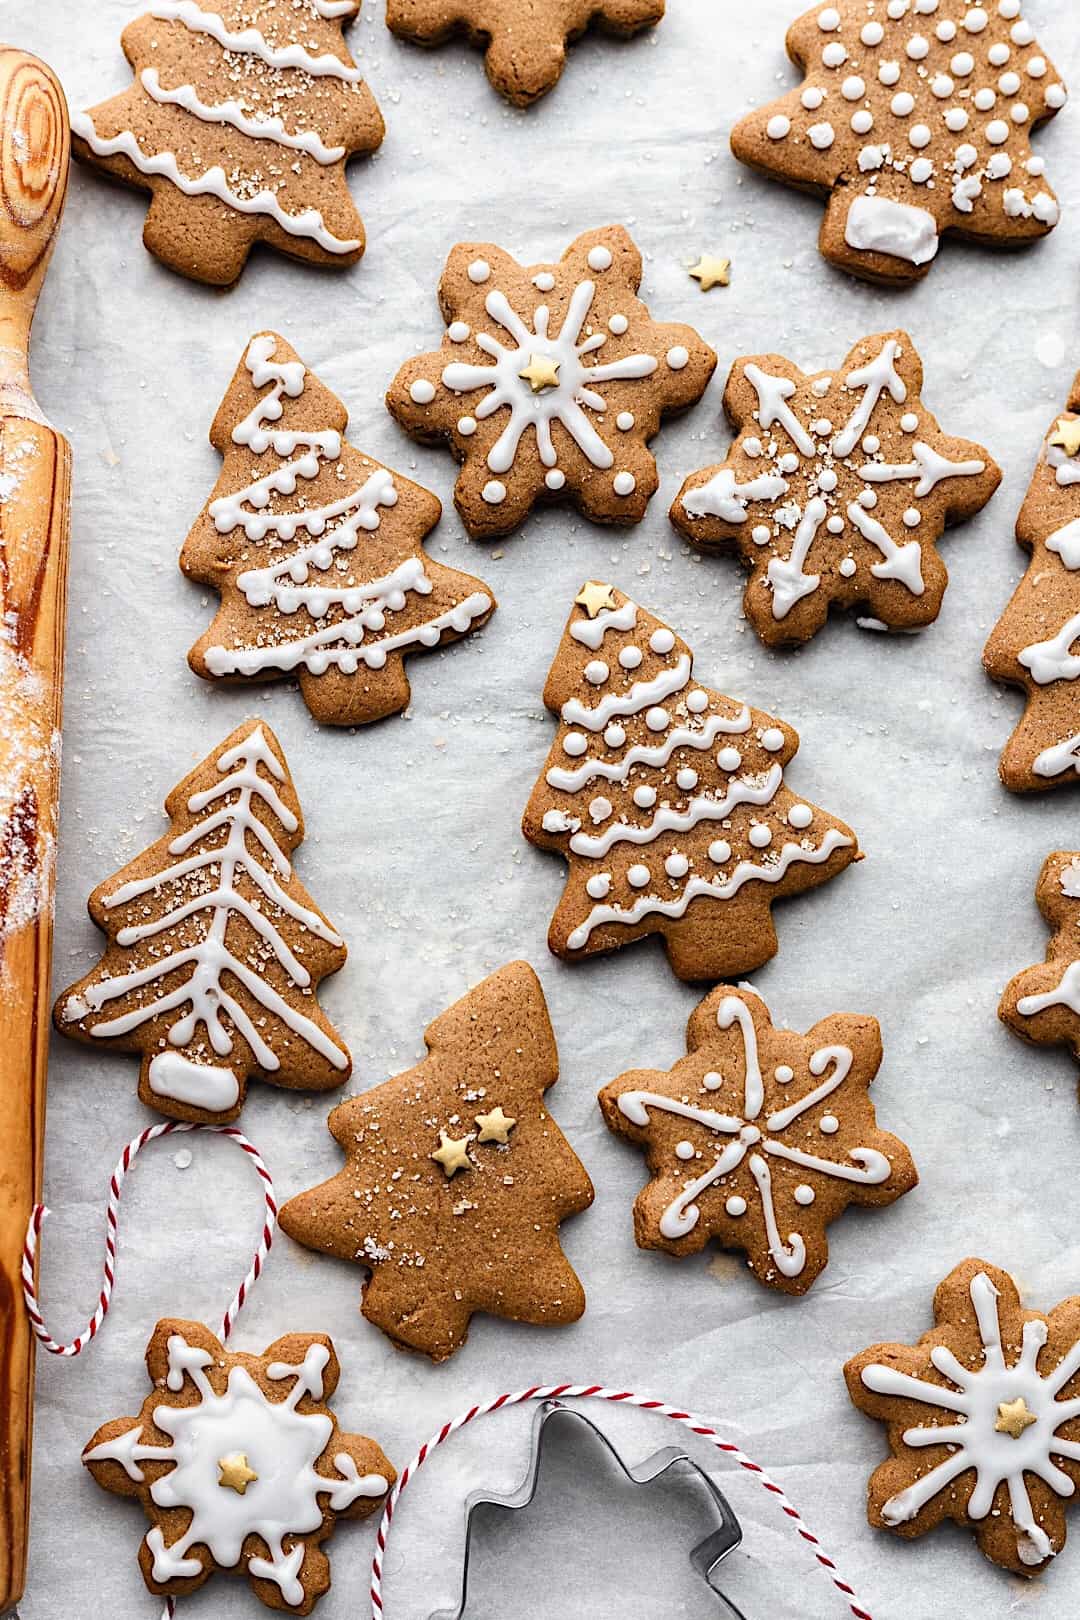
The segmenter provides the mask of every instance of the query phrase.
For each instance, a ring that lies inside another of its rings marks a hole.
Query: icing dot
[[[908,136],[910,144],[917,149],[922,149],[929,145],[932,137],[929,127],[924,124],[916,124],[911,129]]]
[[[910,38],[905,48],[907,56],[911,59],[917,61],[922,60],[928,55],[930,47],[928,42],[924,36],[916,34]]]
[[[819,1129],[823,1134],[830,1135],[835,1134],[839,1129],[839,1122],[835,1115],[825,1114],[819,1122]]]
[[[693,1144],[687,1140],[683,1140],[676,1144],[675,1151],[676,1156],[681,1160],[686,1161],[694,1158],[695,1150]]]
[[[646,724],[649,729],[656,732],[665,730],[670,722],[670,716],[664,708],[656,706],[649,709],[646,714]]]
[[[967,32],[974,34],[984,31],[988,24],[988,15],[983,7],[977,6],[967,13],[963,20],[962,25]]]
[[[699,779],[697,771],[686,766],[678,771],[675,781],[680,790],[687,792],[693,789],[697,784]]]
[[[830,69],[838,69],[847,59],[847,51],[841,42],[831,42],[824,47],[822,54],[822,61],[824,66]]]
[[[763,448],[760,440],[755,436],[751,436],[743,441],[743,449],[745,454],[754,460],[763,454]]]
[[[1025,162],[1024,167],[1027,173],[1033,176],[1042,176],[1045,172],[1045,159],[1033,156]]]
[[[590,249],[587,256],[587,263],[594,272],[601,272],[607,270],[611,266],[613,259],[612,253],[608,247],[598,244]]]
[[[747,1207],[746,1200],[742,1197],[738,1195],[732,1195],[726,1200],[725,1207],[727,1214],[735,1219],[745,1214]]]
[[[1034,78],[1041,78],[1045,76],[1047,72],[1047,63],[1044,57],[1038,56],[1034,56],[1028,61],[1026,70],[1029,75]]]
[[[1034,30],[1028,21],[1021,19],[1015,23],[1010,31],[1010,36],[1014,43],[1021,46],[1030,45],[1034,40]]]
[[[459,320],[451,323],[447,330],[447,334],[452,342],[459,343],[466,341],[470,335],[471,330],[468,324]]]
[[[866,107],[858,110],[853,114],[850,122],[852,130],[859,135],[864,135],[872,129],[874,121],[872,113]]]
[[[682,346],[674,346],[667,351],[666,360],[670,370],[683,370],[689,363],[689,354],[686,348]]]
[[[988,52],[988,60],[991,66],[1001,67],[1009,60],[1011,53],[1008,45],[1003,42],[992,44]]]
[[[998,82],[998,88],[1003,95],[1014,96],[1019,92],[1021,81],[1019,74],[1012,71],[1001,75]]]
[[[481,258],[473,261],[468,268],[468,278],[475,284],[483,284],[490,278],[491,272],[489,263]]]
[[[1063,84],[1055,83],[1047,87],[1045,94],[1047,105],[1057,111],[1065,105],[1067,98],[1067,93]]]
[[[865,82],[859,75],[851,75],[844,80],[840,91],[845,100],[858,101],[865,95],[866,88]]]
[[[627,872],[627,882],[634,888],[642,888],[649,884],[651,877],[649,869],[646,865],[640,863],[631,866]]]
[[[951,96],[955,87],[955,81],[945,73],[938,73],[931,82],[931,90],[935,97],[942,99],[946,99]]]
[[[760,849],[766,848],[771,844],[773,835],[771,830],[765,823],[756,823],[751,826],[748,836],[750,844],[755,848]]]
[[[642,784],[634,790],[633,797],[635,804],[641,809],[649,809],[656,803],[657,793],[652,787]]]
[[[954,155],[956,164],[960,170],[971,168],[978,160],[978,153],[976,148],[967,142],[958,146]]]
[[[561,490],[564,486],[566,481],[564,473],[559,469],[550,469],[545,476],[545,483],[548,488],[553,491]]]
[[[978,90],[973,98],[973,102],[977,110],[984,112],[988,111],[995,105],[997,97],[994,91],[987,87]]]
[[[918,416],[914,413],[905,413],[900,420],[900,426],[903,432],[908,433],[912,433],[917,430],[919,423]]]
[[[888,60],[881,63],[878,70],[879,81],[886,86],[894,85],[899,81],[901,74],[901,68],[899,62],[894,60]]]
[[[948,20],[943,20],[937,24],[935,32],[938,39],[944,43],[950,43],[956,39],[957,29],[955,22]]]
[[[774,1076],[777,1082],[785,1085],[791,1082],[794,1077],[794,1070],[788,1065],[782,1064],[776,1067],[774,1071]]]
[[[903,523],[909,528],[914,528],[920,525],[921,519],[921,514],[917,508],[910,507],[903,512]]]
[[[1021,0],[999,0],[998,11],[1000,16],[1007,20],[1015,18],[1019,15],[1021,7]]]
[[[430,404],[435,396],[435,387],[428,379],[418,378],[411,385],[409,390],[411,399],[416,403],[423,405]]]
[[[463,436],[468,437],[474,434],[477,430],[477,421],[471,416],[466,415],[460,418],[457,423],[457,430]]]
[[[630,412],[624,411],[619,413],[616,419],[616,425],[619,430],[623,432],[628,432],[635,426],[635,416]]]
[[[636,487],[636,479],[633,474],[627,471],[619,471],[613,481],[613,490],[616,495],[624,497],[632,494]]]
[[[789,825],[798,830],[803,830],[811,824],[813,819],[813,813],[810,807],[804,804],[794,804],[788,809],[787,818]]]
[[[832,125],[826,121],[810,127],[807,133],[811,143],[817,150],[827,150],[832,146],[835,139],[835,132]]]
[[[689,869],[689,862],[686,856],[676,852],[669,855],[665,860],[665,870],[668,876],[676,880],[685,877]]]
[[[1005,178],[1012,172],[1012,161],[1007,153],[998,152],[991,155],[986,167],[988,176],[992,180],[997,180]]]
[[[778,728],[772,727],[766,729],[762,734],[760,740],[762,747],[771,752],[778,751],[784,747],[784,733]]]
[[[707,710],[709,701],[708,694],[700,689],[696,689],[689,694],[686,701],[686,706],[689,712],[699,714]]]
[[[793,453],[789,452],[782,456],[779,463],[780,469],[783,473],[793,473],[797,471],[799,467],[799,457]]]
[[[827,468],[819,476],[818,483],[819,489],[826,493],[830,493],[836,489],[838,484],[838,476],[835,470]]]
[[[950,65],[952,73],[958,77],[967,77],[973,72],[975,64],[973,56],[967,52],[960,52],[953,56]]]
[[[624,727],[614,722],[606,728],[603,734],[605,744],[611,749],[619,748],[626,742],[626,733]]]
[[[825,100],[824,92],[816,87],[809,86],[801,93],[801,104],[807,111],[815,111],[819,109]]]
[[[844,557],[838,565],[841,576],[848,578],[852,577],[856,572],[856,563],[851,557]]]
[[[815,1200],[816,1195],[812,1187],[806,1184],[799,1184],[794,1191],[794,1197],[796,1202],[800,1205],[805,1207],[811,1205]]]
[[[957,107],[948,109],[945,115],[946,127],[953,133],[959,133],[966,129],[969,123],[969,115],[964,109]]]
[[[828,532],[834,535],[842,534],[844,530],[844,519],[838,515],[834,515],[828,519],[826,525]]]
[[[545,271],[537,274],[533,279],[533,283],[541,292],[549,292],[555,287],[555,278],[553,274]]]
[[[637,668],[643,660],[643,654],[640,648],[632,644],[623,648],[619,654],[619,663],[624,669],[631,670]]]
[[[771,538],[771,531],[767,525],[756,525],[752,530],[751,537],[755,544],[764,545],[768,543]]]
[[[881,448],[880,440],[876,435],[868,434],[862,439],[862,449],[868,455],[875,455]]]
[[[665,655],[671,652],[675,644],[675,635],[668,627],[660,627],[651,634],[649,644],[652,651],[659,655]]]
[[[791,119],[782,114],[777,114],[770,118],[766,127],[766,132],[769,138],[776,141],[784,139],[791,132]]]
[[[608,895],[611,885],[611,878],[609,874],[595,874],[588,879],[586,885],[587,892],[592,899],[601,900]]]
[[[711,842],[708,848],[708,856],[711,862],[717,865],[723,865],[729,861],[732,853],[730,844],[725,840],[721,839]]]
[[[986,127],[985,133],[988,141],[994,145],[1001,145],[1007,141],[1009,132],[1007,123],[1003,120],[993,120]]]
[[[622,335],[627,331],[629,323],[628,318],[624,315],[617,313],[609,317],[608,326],[612,333],[616,335]]]
[[[905,90],[897,93],[891,100],[891,111],[898,117],[908,117],[914,109],[915,104],[913,95]]]
[[[865,24],[861,31],[860,37],[863,44],[869,47],[875,47],[881,43],[884,37],[884,28],[880,22],[873,21]]]
[[[608,680],[610,673],[609,665],[602,660],[593,660],[586,664],[583,672],[586,680],[595,685],[600,685]]]
[[[490,480],[484,487],[482,491],[482,497],[485,502],[492,505],[499,505],[505,500],[507,492],[504,484],[497,480]]]
[[[1010,115],[1013,122],[1019,124],[1026,123],[1030,115],[1029,109],[1027,105],[1021,102],[1015,102],[1011,109]]]
[[[731,772],[738,770],[742,762],[742,757],[738,749],[730,745],[720,749],[716,756],[717,765],[724,771]]]
[[[840,26],[840,16],[837,8],[829,6],[825,8],[818,16],[818,28],[824,32],[830,32],[838,30]]]
[[[708,1071],[702,1078],[702,1084],[705,1089],[709,1091],[716,1091],[722,1086],[723,1082],[722,1075],[716,1071]]]
[[[586,736],[579,732],[569,732],[563,742],[564,751],[572,757],[578,757],[586,753],[588,745]]]
[[[610,800],[602,796],[596,796],[589,805],[589,814],[595,824],[599,824],[612,815],[613,807]]]

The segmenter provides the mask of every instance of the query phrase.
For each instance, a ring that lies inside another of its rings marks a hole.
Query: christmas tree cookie
[[[359,14],[359,0],[213,0],[158,0],[122,34],[122,49],[138,78],[129,89],[72,120],[74,152],[112,177],[153,194],[143,233],[146,247],[171,268],[198,281],[225,286],[237,280],[256,241],[321,266],[351,266],[364,253],[364,229],[346,182],[345,167],[350,156],[374,152],[384,137],[383,117],[344,45],[342,28]]]
[[[1072,651],[1080,633],[1080,379],[1077,375],[1065,413],[1056,417],[1048,430],[1030,487],[1016,524],[1017,541],[1031,554],[1028,569],[987,643],[983,661],[990,676],[1024,689],[1027,699],[1026,711],[1005,747],[1000,764],[1001,781],[1013,791],[1033,791],[1077,780],[1080,775],[1080,658]]]
[[[861,339],[836,372],[809,374],[775,353],[737,360],[725,387],[724,408],[738,435],[726,461],[689,475],[671,510],[672,522],[693,544],[737,553],[751,575],[744,597],[745,614],[763,641],[773,645],[808,641],[824,624],[831,606],[867,609],[877,628],[913,630],[932,622],[939,613],[948,575],[935,546],[947,525],[978,513],[997,489],[1002,473],[982,446],[945,435],[921,400],[924,368],[907,333],[899,331]]]
[[[786,52],[804,76],[803,84],[736,124],[730,141],[736,157],[764,173],[827,198],[820,252],[832,263],[867,280],[900,284],[925,276],[937,254],[941,233],[950,231],[988,245],[1017,245],[1044,235],[1059,221],[1059,205],[1044,175],[1044,160],[1032,152],[1031,133],[1065,104],[1066,90],[1021,13],[1021,0],[888,0],[839,0],[815,6],[791,25]]]
[[[282,750],[265,723],[248,720],[179,784],[165,800],[171,831],[91,893],[89,913],[110,941],[95,969],[59,995],[53,1016],[60,1032],[87,1043],[141,1054],[139,1097],[144,1103],[175,1119],[221,1123],[238,1117],[251,1074],[288,1088],[328,1089],[340,1085],[351,1071],[351,1057],[315,999],[319,981],[345,964],[345,944],[294,875],[290,857],[305,835],[300,805]]]
[[[330,1565],[322,1547],[340,1517],[365,1518],[380,1509],[397,1476],[377,1444],[366,1437],[342,1432],[329,1405],[341,1373],[332,1343],[323,1335],[291,1334],[278,1339],[260,1356],[231,1352],[202,1324],[169,1319],[158,1322],[145,1356],[152,1387],[137,1418],[123,1417],[101,1426],[82,1455],[85,1466],[103,1489],[139,1500],[151,1525],[139,1549],[139,1563],[150,1592],[173,1597],[197,1591],[217,1570],[244,1575],[261,1602],[276,1610],[307,1616],[330,1586]]]
[[[719,987],[697,1006],[688,1023],[686,1056],[669,1071],[641,1070],[624,1074],[600,1091],[600,1106],[610,1130],[644,1149],[653,1178],[634,1202],[634,1229],[639,1248],[664,1250],[678,1257],[699,1253],[711,1240],[746,1253],[749,1268],[762,1284],[794,1295],[808,1291],[828,1261],[827,1225],[851,1203],[879,1207],[893,1202],[917,1184],[917,1174],[905,1144],[878,1129],[868,1091],[883,1058],[879,1026],[872,1017],[838,1014],[820,1021],[804,1035],[774,1027],[766,1004],[749,990]]]
[[[420,1065],[336,1107],[328,1122],[348,1161],[328,1182],[288,1201],[280,1215],[286,1233],[311,1248],[360,1263],[371,1273],[363,1294],[362,1313],[395,1342],[442,1362],[464,1344],[472,1315],[478,1311],[540,1325],[561,1325],[579,1319],[586,1305],[582,1287],[559,1245],[559,1223],[589,1207],[594,1196],[590,1179],[546,1109],[544,1095],[558,1077],[557,1050],[541,986],[529,965],[517,961],[491,976],[433,1022],[424,1034],[430,1054]]]
[[[614,35],[627,37],[663,19],[666,0],[387,0],[387,24],[396,35],[427,46],[437,45],[459,32],[485,50],[485,66],[491,85],[512,103],[523,108],[551,90],[560,79],[565,63],[567,45],[595,24]]]
[[[452,250],[439,285],[439,302],[447,326],[441,349],[406,361],[387,394],[387,406],[402,426],[420,442],[446,442],[463,467],[454,490],[456,506],[469,533],[478,539],[506,535],[521,524],[536,503],[569,499],[595,522],[628,525],[641,521],[660,480],[648,446],[664,416],[698,401],[715,369],[716,355],[691,327],[656,323],[637,296],[642,274],[642,256],[623,227],[611,226],[578,236],[558,262],[523,266],[492,244],[459,245]]]
[[[184,544],[179,563],[184,573],[221,593],[221,609],[188,657],[194,672],[207,679],[264,680],[295,674],[310,711],[322,723],[357,726],[406,708],[411,691],[402,660],[416,651],[443,646],[485,623],[495,608],[494,598],[480,580],[430,560],[421,545],[442,514],[438,498],[352,447],[343,436],[349,418],[342,402],[307,369],[289,344],[275,333],[253,337],[211,429],[211,441],[225,459],[219,483]]]
[[[762,965],[778,948],[770,909],[774,900],[823,884],[860,856],[853,830],[792,792],[783,776],[800,743],[793,728],[695,682],[691,650],[666,625],[611,586],[594,581],[586,584],[575,601],[545,687],[544,702],[559,719],[558,734],[525,812],[523,830],[529,842],[564,855],[569,867],[565,892],[550,925],[549,947],[570,961],[619,948],[651,933],[662,933],[671,965],[680,978],[692,981],[739,976]]]
[[[1005,1271],[976,1258],[955,1266],[933,1296],[935,1326],[913,1346],[893,1342],[871,1346],[847,1362],[845,1374],[851,1400],[862,1412],[887,1424],[891,1456],[874,1471],[869,1482],[868,1515],[870,1524],[914,1540],[947,1519],[974,1531],[981,1552],[1004,1569],[1030,1578],[1063,1548],[1066,1536],[1065,1507],[1076,1501],[1080,1475],[1080,1297],[1068,1298],[1048,1314],[1023,1309],[1015,1282]]]
[[[1080,852],[1058,851],[1046,858],[1035,891],[1038,907],[1052,932],[1045,962],[1018,973],[1007,986],[999,1007],[999,1016],[1006,1025],[1025,1040],[1038,1045],[1066,1044],[1080,1062]]]

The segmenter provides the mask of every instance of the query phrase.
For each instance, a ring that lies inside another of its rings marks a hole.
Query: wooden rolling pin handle
[[[0,611],[4,632],[0,640],[0,1089],[7,1118],[0,1144],[0,1615],[22,1595],[26,1568],[33,1403],[34,1342],[22,1304],[19,1274],[23,1236],[33,1203],[40,1197],[49,1027],[49,992],[69,520],[70,448],[48,425],[31,392],[28,364],[30,328],[63,210],[68,178],[70,135],[65,97],[47,66],[14,48],[0,46]]]

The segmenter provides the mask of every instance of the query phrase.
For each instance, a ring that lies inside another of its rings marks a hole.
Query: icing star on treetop
[[[1048,439],[1049,446],[1062,448],[1068,457],[1072,458],[1080,455],[1080,417],[1064,418],[1058,420],[1056,428]]]
[[[641,520],[660,480],[648,446],[665,416],[698,401],[716,365],[716,355],[691,327],[656,323],[637,296],[642,274],[642,257],[625,229],[613,226],[584,233],[571,244],[557,263],[522,265],[494,244],[459,245],[452,250],[440,281],[439,300],[446,327],[442,349],[407,360],[388,391],[387,406],[403,428],[422,442],[445,442],[461,464],[454,501],[473,538],[495,538],[515,530],[538,500],[570,499],[588,517],[599,522],[630,525]]]
[[[475,1132],[460,1139],[451,1138],[444,1129],[440,1129],[440,1147],[430,1155],[433,1161],[441,1165],[447,1178],[450,1179],[459,1171],[474,1168],[468,1152],[469,1145],[475,1140]]]
[[[996,1432],[1010,1435],[1014,1439],[1020,1439],[1027,1429],[1038,1422],[1037,1416],[1028,1409],[1022,1395],[1014,1400],[999,1402],[997,1419],[994,1426]]]
[[[587,581],[574,599],[574,604],[584,607],[590,620],[595,619],[600,612],[614,610],[616,605],[611,585],[602,582]]]
[[[743,358],[734,364],[725,389],[724,408],[738,435],[726,461],[689,475],[671,510],[672,523],[694,544],[736,551],[752,574],[744,596],[745,612],[762,640],[772,644],[807,641],[824,625],[831,605],[866,607],[880,628],[915,629],[937,618],[948,577],[935,545],[946,526],[976,513],[991,498],[1002,472],[981,446],[945,435],[922,401],[923,364],[908,334],[898,331],[861,339],[836,372],[808,374],[776,353]]]
[[[689,276],[698,281],[702,292],[706,292],[717,286],[727,287],[730,283],[730,260],[704,255],[688,271]]]

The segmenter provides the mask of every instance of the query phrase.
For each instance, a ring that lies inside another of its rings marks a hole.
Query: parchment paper
[[[329,1330],[345,1365],[336,1407],[346,1425],[377,1436],[400,1467],[435,1425],[478,1397],[540,1381],[581,1377],[642,1388],[710,1415],[784,1483],[877,1617],[1072,1616],[1080,1605],[1080,1545],[1031,1586],[996,1571],[951,1527],[909,1546],[866,1527],[865,1478],[884,1453],[884,1431],[849,1408],[839,1371],[845,1356],[878,1339],[912,1340],[929,1325],[933,1286],[958,1259],[973,1253],[1012,1269],[1036,1306],[1080,1291],[1074,1212],[1080,1127],[1074,1066],[1064,1053],[1026,1049],[994,1017],[1000,987],[1046,948],[1032,889],[1045,854],[1079,844],[1078,796],[1066,790],[1021,802],[998,786],[995,759],[1020,706],[983,677],[979,652],[1024,563],[1011,530],[1047,421],[1064,402],[1076,365],[1080,203],[1074,110],[1036,137],[1065,208],[1061,228],[1029,253],[991,255],[948,243],[927,282],[906,294],[869,289],[827,269],[815,249],[821,205],[740,170],[726,148],[734,118],[794,80],[781,46],[797,0],[674,0],[656,34],[627,45],[596,37],[576,47],[559,89],[526,115],[505,108],[462,43],[429,54],[392,40],[373,0],[351,37],[390,127],[382,153],[350,171],[369,234],[369,255],[351,274],[321,275],[260,254],[229,294],[189,285],[152,261],[139,242],[146,201],[79,169],[37,330],[34,369],[40,401],[75,445],[75,497],[55,984],[63,987],[95,960],[102,941],[83,910],[89,889],[162,832],[164,793],[247,714],[264,715],[285,745],[308,818],[298,872],[350,942],[351,960],[321,998],[353,1049],[361,1089],[417,1061],[426,1022],[491,970],[520,954],[542,973],[563,1057],[552,1109],[597,1182],[596,1207],[565,1227],[565,1245],[590,1294],[583,1321],[557,1332],[477,1319],[467,1348],[441,1369],[396,1351],[357,1312],[361,1273],[279,1241],[233,1341],[257,1349],[286,1329]],[[546,926],[562,885],[559,862],[523,844],[517,819],[553,734],[539,696],[571,597],[587,576],[608,576],[675,625],[696,649],[699,678],[791,721],[803,736],[791,782],[857,827],[869,858],[821,891],[779,908],[780,956],[755,978],[776,1014],[800,1029],[837,1008],[870,1011],[882,1021],[887,1059],[875,1091],[882,1122],[912,1144],[923,1185],[890,1211],[850,1213],[833,1228],[830,1268],[802,1302],[766,1293],[733,1256],[679,1262],[635,1251],[629,1211],[644,1163],[601,1126],[595,1089],[627,1067],[674,1062],[695,997],[648,943],[586,967],[563,967],[546,953]],[[209,688],[184,663],[213,605],[176,570],[180,544],[219,470],[205,433],[251,332],[277,325],[350,408],[352,441],[438,492],[447,507],[432,553],[488,579],[502,603],[489,628],[449,651],[412,660],[413,711],[357,735],[317,729],[291,687]],[[528,260],[555,256],[584,227],[625,221],[646,255],[645,295],[659,317],[694,321],[722,358],[704,402],[656,441],[664,482],[643,525],[623,536],[552,509],[494,548],[468,544],[450,504],[453,462],[404,438],[381,401],[399,361],[440,338],[435,281],[455,240],[494,240]],[[802,653],[769,654],[740,617],[741,575],[734,561],[689,555],[665,515],[683,476],[727,449],[719,400],[735,356],[777,347],[805,365],[835,365],[860,334],[907,326],[927,361],[926,399],[949,430],[985,441],[1006,469],[1006,485],[981,517],[945,541],[952,581],[939,622],[922,636],[887,639],[836,620]],[[139,1409],[145,1340],[162,1313],[218,1319],[251,1255],[262,1212],[255,1178],[234,1146],[201,1137],[149,1149],[125,1195],[117,1302],[99,1342],[76,1363],[43,1358],[39,1371],[32,1564],[23,1620],[158,1614],[135,1565],[142,1513],[96,1489],[78,1459],[98,1422]],[[123,1142],[151,1120],[135,1099],[136,1060],[56,1041],[51,1072],[43,1294],[55,1331],[74,1333],[96,1299],[107,1175]],[[529,1416],[518,1412],[485,1421],[432,1462],[404,1500],[386,1568],[390,1620],[417,1620],[452,1601],[460,1573],[464,1495],[479,1484],[509,1487],[525,1472]],[[503,1614],[611,1617],[681,1559],[684,1538],[625,1534],[616,1561],[580,1555],[607,1539],[557,1490],[536,1507],[532,1548],[576,1547],[584,1584],[554,1607],[535,1555],[519,1575],[512,1548],[494,1565]],[[3,0],[0,33],[50,60],[79,109],[130,83],[118,38],[139,0]],[[747,1538],[730,1567],[730,1592],[751,1620],[817,1620],[844,1606],[752,1479],[724,1471]],[[324,1125],[328,1104],[253,1084],[241,1124],[266,1155],[282,1198],[332,1173],[340,1161]],[[364,1617],[374,1525],[340,1527],[322,1620]],[[1030,0],[1025,9],[1068,82],[1080,84],[1080,32],[1071,8]],[[259,1613],[244,1583],[220,1577],[182,1608],[194,1620]],[[635,1460],[674,1437],[657,1418],[604,1410],[599,1417]],[[715,1601],[677,1573],[647,1613],[708,1615]],[[685,270],[701,251],[732,256],[732,286],[703,296]]]

